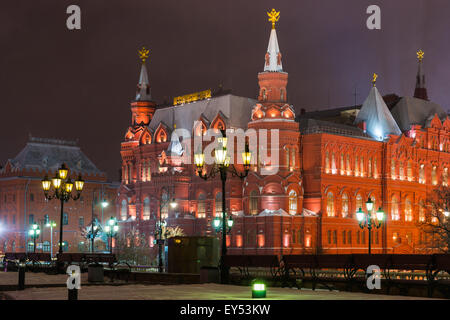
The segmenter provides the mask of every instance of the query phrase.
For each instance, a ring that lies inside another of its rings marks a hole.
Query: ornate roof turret
[[[280,11],[276,12],[273,8],[272,11],[267,13],[269,17],[268,21],[272,22],[272,27],[270,35],[268,47],[267,52],[265,56],[265,60],[264,71],[278,72],[282,71],[281,54],[279,48],[276,31],[275,24],[279,19]]]
[[[142,62],[140,74],[139,79],[139,81],[137,85],[137,89],[135,101],[151,101],[151,90],[148,77],[148,74],[145,62],[148,57],[149,53],[149,50],[144,47],[139,51],[139,56]]]

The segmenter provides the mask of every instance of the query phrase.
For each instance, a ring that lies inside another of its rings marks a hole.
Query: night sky
[[[377,86],[382,94],[413,95],[417,68],[416,51],[420,48],[425,51],[424,63],[429,98],[449,110],[450,48],[450,1],[446,0],[303,0],[299,1],[233,0],[145,0],[112,1],[108,0],[16,0],[0,2],[0,102],[3,110],[0,125],[1,164],[16,156],[26,143],[29,134],[40,137],[79,139],[79,144],[90,159],[113,180],[117,180],[120,163],[120,144],[131,121],[129,102],[134,98],[140,65],[136,51],[144,44],[151,50],[148,66],[153,98],[159,103],[179,95],[217,87],[221,83],[239,96],[257,97],[257,73],[262,71],[271,26],[265,13],[273,7],[281,12],[277,30],[280,49],[283,55],[283,70],[289,72],[288,99],[298,109],[315,110],[354,104],[357,89],[356,103],[362,103],[368,94],[372,72],[379,73]],[[66,7],[74,3],[81,7],[82,30],[71,31],[66,28]],[[381,30],[367,30],[366,25],[366,9],[371,3],[381,6]]]

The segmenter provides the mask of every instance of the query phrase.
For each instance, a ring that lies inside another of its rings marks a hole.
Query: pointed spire
[[[378,90],[375,84],[377,76],[375,73],[372,81],[373,85],[355,120],[355,124],[366,122],[367,133],[373,138],[379,140],[383,140],[387,135],[391,134],[400,135],[401,131]]]
[[[425,74],[424,76],[422,61],[424,56],[424,52],[422,50],[418,50],[416,54],[417,54],[418,62],[418,70],[416,78],[416,85],[414,95],[415,98],[423,99],[424,100],[428,100],[427,91],[426,87],[425,86]]]
[[[141,68],[138,85],[137,86],[136,98],[134,99],[137,101],[151,101],[151,93],[147,70],[145,62],[149,55],[149,50],[144,47],[141,47],[143,48],[137,52],[139,52],[139,56],[142,62]]]
[[[272,11],[267,13],[269,17],[269,21],[272,25],[267,52],[265,56],[265,62],[264,71],[277,72],[282,71],[281,54],[279,48],[276,31],[275,24],[279,19],[280,12],[272,8]]]

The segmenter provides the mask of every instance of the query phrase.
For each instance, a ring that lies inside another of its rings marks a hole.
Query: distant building
[[[60,215],[60,201],[56,199],[49,201],[45,199],[41,181],[46,174],[51,178],[55,175],[57,170],[64,162],[69,169],[69,175],[75,180],[80,173],[85,183],[80,199],[76,201],[70,200],[64,205],[63,229],[64,251],[73,252],[89,250],[88,242],[83,235],[85,228],[92,222],[92,213],[100,221],[105,221],[111,216],[115,216],[115,207],[118,184],[108,182],[105,173],[101,172],[73,141],[30,137],[24,149],[13,159],[9,159],[0,171],[0,252],[16,252],[33,251],[33,243],[28,235],[28,231],[33,223],[40,224],[41,235],[37,240],[36,252],[50,252],[51,237],[50,229],[44,225],[49,221],[55,221],[57,225],[53,230],[53,254],[58,251]],[[110,204],[104,209],[99,203],[104,199]],[[99,250],[104,249],[105,245],[100,243]]]
[[[122,167],[122,180],[118,200],[123,230],[134,229],[152,242],[155,237],[155,225],[161,215],[170,226],[181,226],[188,235],[213,235],[211,219],[222,212],[220,178],[204,181],[198,177],[191,157],[191,163],[183,162],[186,144],[193,148],[193,141],[186,141],[173,132],[175,128],[187,129],[194,137],[209,129],[232,129],[279,130],[279,141],[277,173],[272,175],[261,174],[272,164],[258,161],[244,180],[229,178],[226,187],[226,206],[229,214],[233,214],[235,224],[227,239],[230,253],[239,254],[362,253],[367,253],[368,231],[360,229],[354,214],[370,197],[374,203],[374,214],[381,206],[387,219],[380,229],[373,230],[372,253],[424,253],[428,251],[427,240],[418,225],[432,218],[425,205],[427,194],[439,185],[447,185],[450,162],[450,119],[440,106],[429,101],[422,66],[422,56],[419,60],[415,97],[381,96],[374,81],[364,105],[312,112],[302,112],[296,118],[293,106],[287,102],[287,88],[288,74],[283,71],[275,27],[271,31],[263,72],[258,73],[259,94],[256,100],[229,94],[215,94],[205,99],[198,99],[196,94],[177,99],[174,106],[159,106],[152,101],[146,66],[143,62],[136,98],[131,104],[132,122],[121,145]],[[177,210],[170,209],[166,200],[173,197],[178,202]]]

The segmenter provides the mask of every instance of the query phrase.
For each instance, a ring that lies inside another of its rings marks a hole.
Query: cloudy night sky
[[[99,0],[73,1],[53,0],[17,0],[0,2],[0,91],[3,114],[0,121],[1,164],[16,156],[25,145],[29,134],[39,137],[77,139],[82,149],[100,169],[107,172],[111,180],[117,180],[120,166],[120,144],[131,121],[129,103],[134,98],[140,67],[137,51],[143,44],[151,49],[148,67],[153,97],[156,102],[170,101],[176,96],[207,89],[216,89],[220,83],[235,94],[255,98],[257,94],[257,73],[262,71],[271,26],[265,13],[273,7],[281,12],[277,32],[283,59],[283,69],[289,73],[288,99],[297,109],[317,110],[354,104],[356,87],[356,103],[361,104],[369,92],[372,72],[379,75],[377,86],[382,94],[413,95],[417,68],[416,50],[425,50],[424,66],[429,98],[448,110],[450,78],[450,2],[446,0],[303,0],[299,1],[233,0],[164,0],[131,0],[123,1]],[[66,26],[66,9],[71,3],[81,7],[81,30],[68,30]],[[368,30],[366,8],[373,3],[381,7],[381,30]]]

